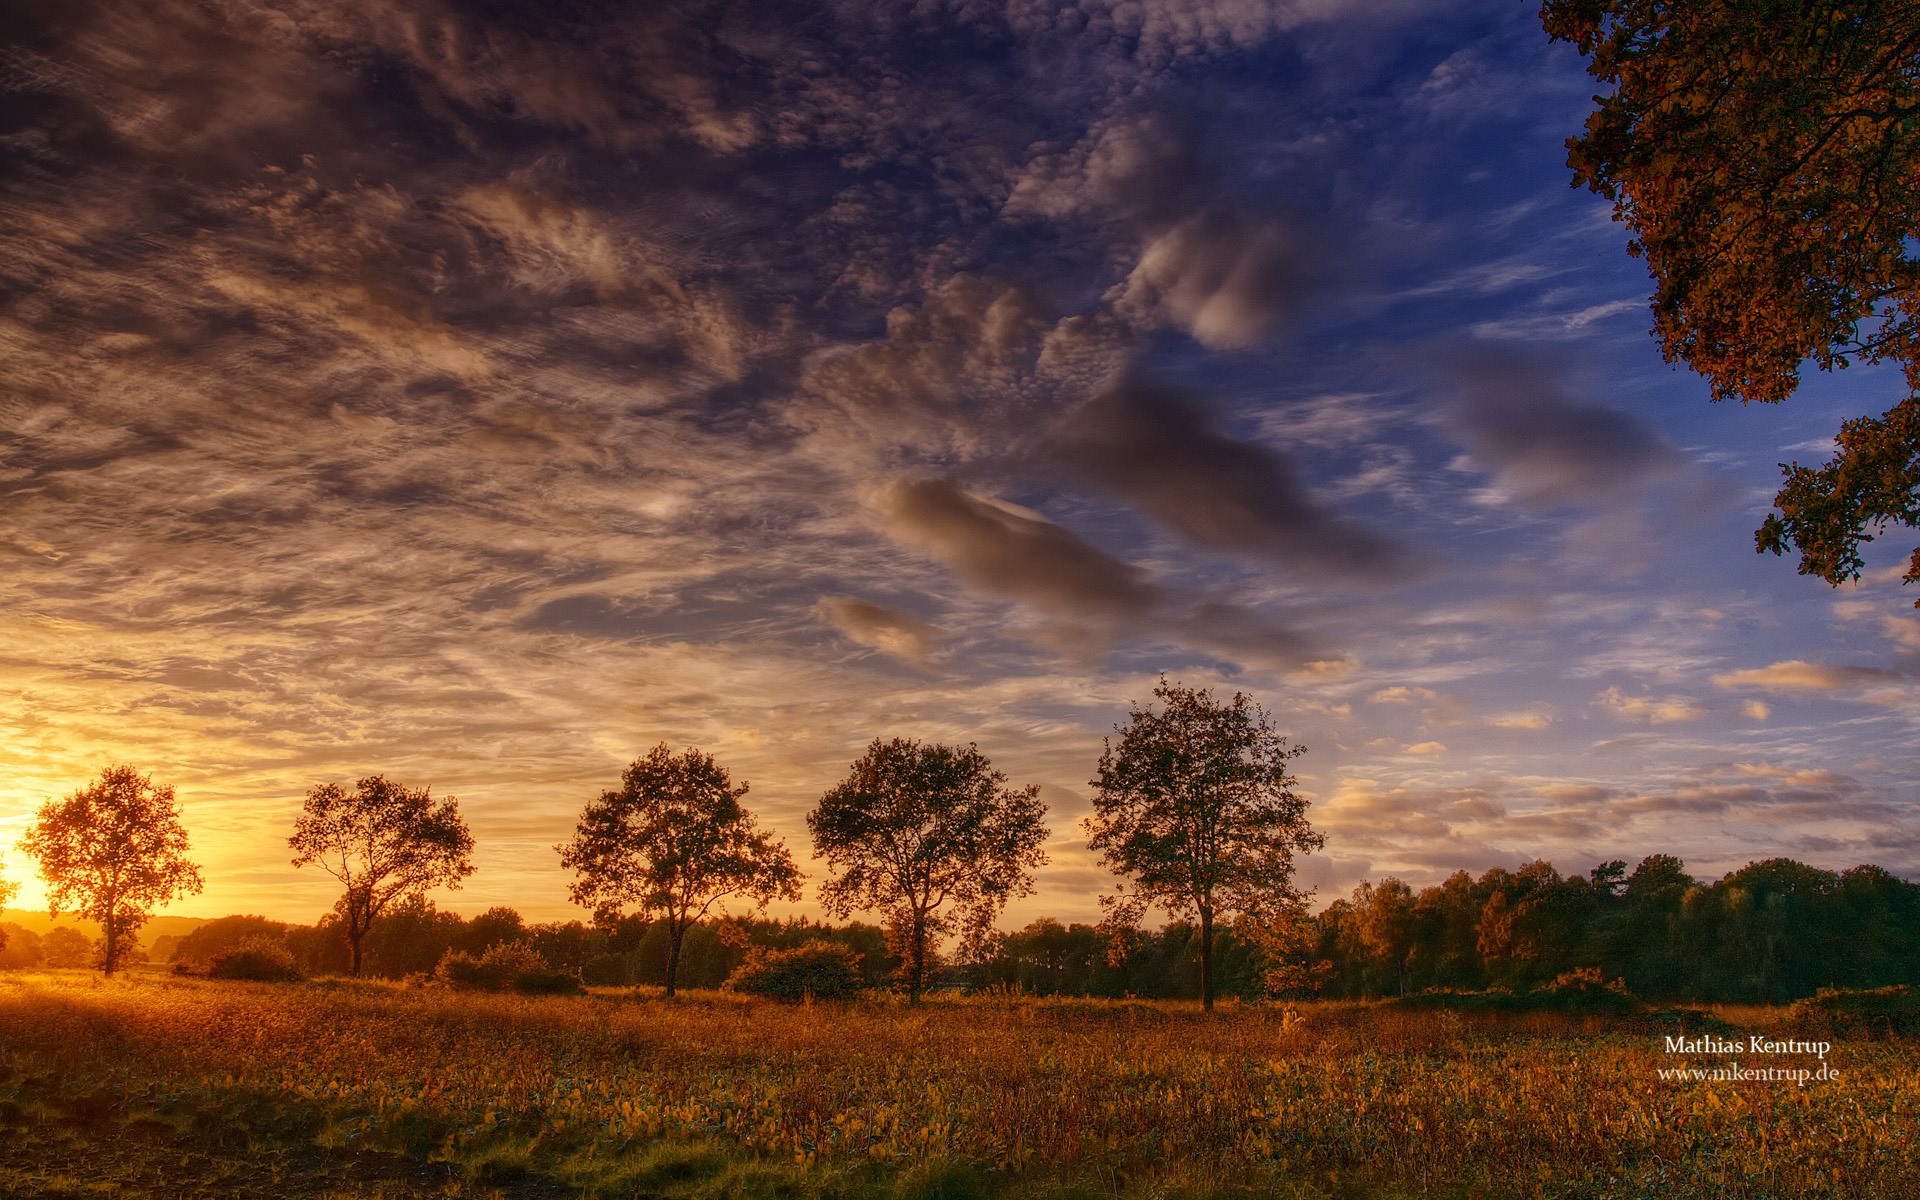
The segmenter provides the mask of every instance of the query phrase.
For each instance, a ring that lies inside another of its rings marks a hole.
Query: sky
[[[32,906],[45,895],[15,843],[38,808],[122,761],[174,788],[206,889],[168,911],[315,920],[337,889],[285,844],[308,789],[376,774],[456,798],[476,837],[475,874],[440,907],[577,918],[556,853],[585,805],[655,744],[704,749],[751,789],[742,803],[808,863],[805,814],[876,737],[977,744],[1014,785],[1041,785],[1052,861],[1002,921],[1095,919],[1108,879],[1080,830],[1103,740],[1160,677],[1254,696],[1304,754],[1292,764],[1326,847],[1299,865],[1321,904],[1390,873],[1416,885],[1545,857],[1567,872],[1669,852],[1705,880],[1767,856],[1920,876],[1920,627],[1897,533],[1873,544],[1862,581],[1836,590],[1752,546],[1786,461],[1822,462],[1840,422],[1901,398],[1891,370],[1815,376],[1784,406],[1719,405],[1649,338],[1648,279],[1605,200],[1572,186],[1565,153],[1597,90],[1573,49],[1546,40],[1532,5],[1461,0],[806,0],[579,5],[328,0],[41,3],[8,32],[0,205],[0,871]]]

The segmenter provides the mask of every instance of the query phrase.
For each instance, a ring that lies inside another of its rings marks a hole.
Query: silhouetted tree
[[[1012,790],[974,743],[958,748],[898,738],[873,742],[842,783],[825,795],[807,819],[817,851],[835,872],[821,891],[827,910],[841,917],[856,909],[884,912],[891,941],[904,964],[909,1003],[918,1004],[935,940],[959,928],[973,939],[983,938],[1008,898],[1031,891],[1031,870],[1046,863],[1044,812],[1037,785]]]
[[[0,877],[0,908],[4,908],[18,892],[19,884]],[[8,928],[0,925],[0,951],[4,951],[8,943]]]
[[[40,964],[43,954],[41,937],[25,927],[9,922],[4,927],[7,936],[4,946],[0,948],[0,969],[15,969],[30,968]]]
[[[598,923],[610,926],[630,906],[647,915],[657,914],[665,921],[668,943],[665,993],[674,996],[683,942],[688,930],[731,897],[745,898],[761,910],[776,897],[798,900],[800,872],[787,848],[759,830],[739,802],[749,785],[733,786],[727,771],[710,756],[692,748],[677,756],[663,743],[625,769],[619,789],[605,792],[583,810],[573,841],[558,848],[563,865],[579,873],[569,892],[574,902],[592,910]]]
[[[36,860],[47,888],[50,915],[70,910],[102,927],[99,966],[109,976],[125,963],[137,947],[137,932],[157,906],[202,889],[199,870],[184,857],[189,847],[171,787],[156,787],[129,765],[108,767],[98,779],[60,803],[46,802],[21,845]]]
[[[175,942],[167,960],[189,971],[205,973],[219,956],[235,951],[249,941],[266,941],[284,945],[289,925],[262,916],[231,915],[212,920],[196,927]],[[156,947],[156,956],[162,951]]]
[[[351,951],[344,932],[344,923],[336,913],[328,913],[312,926],[291,926],[284,935],[284,940],[303,974],[310,976],[336,975],[347,972],[351,966]]]
[[[476,957],[483,954],[494,945],[520,940],[526,937],[527,931],[523,918],[514,908],[496,905],[468,921],[456,940],[457,948]]]
[[[1294,855],[1320,847],[1324,840],[1307,824],[1306,801],[1294,794],[1286,763],[1305,751],[1272,730],[1264,711],[1243,692],[1220,704],[1209,691],[1169,683],[1163,675],[1153,694],[1164,703],[1163,711],[1133,710],[1117,747],[1108,739],[1093,782],[1095,811],[1085,822],[1091,847],[1101,852],[1105,866],[1129,880],[1102,902],[1113,928],[1135,928],[1149,906],[1160,906],[1177,916],[1191,915],[1198,920],[1202,1007],[1213,1008],[1212,957],[1215,923],[1225,917],[1252,920],[1299,905],[1304,896],[1291,885]]]
[[[414,893],[404,897],[387,909],[365,937],[363,967],[365,973],[378,977],[401,979],[411,975],[431,973],[465,932],[465,923],[458,913],[439,910],[431,898],[422,893]]]
[[[350,971],[357,977],[362,969],[362,944],[372,926],[393,903],[440,886],[455,888],[474,870],[470,858],[474,841],[451,796],[434,805],[428,789],[410,789],[377,775],[359,780],[352,793],[331,782],[310,790],[288,845],[295,851],[294,867],[317,863],[347,889],[336,905],[350,950]]]
[[[87,966],[94,956],[94,951],[85,935],[70,927],[60,926],[51,930],[41,941],[42,958],[41,965],[52,968],[74,968]]]

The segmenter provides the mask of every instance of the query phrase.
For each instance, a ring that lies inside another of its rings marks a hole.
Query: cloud
[[[1432,703],[1438,700],[1438,694],[1426,688],[1395,685],[1375,692],[1368,698],[1375,704],[1403,704]]]
[[[987,594],[1017,601],[1066,623],[1050,639],[1081,653],[1102,649],[1123,638],[1163,639],[1205,650],[1229,661],[1291,669],[1316,658],[1323,650],[1263,612],[1154,584],[1140,569],[1104,553],[1031,510],[971,493],[947,478],[889,483],[877,493],[874,502],[887,532],[954,570],[963,580]]]
[[[803,379],[811,403],[794,409],[794,421],[802,427],[821,429],[835,418],[869,443],[973,457],[994,450],[1004,451],[1010,435],[1028,425],[1041,396],[1033,377],[1048,326],[1032,297],[1023,289],[962,273],[947,280],[917,307],[899,306],[887,314],[885,337],[849,349],[816,354]]]
[[[1550,716],[1534,712],[1521,712],[1492,717],[1488,719],[1488,724],[1501,728],[1523,729],[1534,731],[1550,728],[1552,723]]]
[[[1765,667],[1739,670],[1712,676],[1712,682],[1724,689],[1749,689],[1781,694],[1838,692],[1866,685],[1896,681],[1902,678],[1899,672],[1885,669],[1856,666],[1834,666],[1815,664],[1796,659],[1777,662]]]
[[[1114,310],[1149,325],[1165,320],[1189,332],[1202,345],[1211,349],[1246,350],[1264,343],[1323,286],[1324,267],[1317,260],[1316,241],[1283,221],[1215,210],[1192,217],[1149,240],[1115,299]]]
[[[941,631],[906,615],[870,602],[850,597],[824,597],[815,610],[836,629],[853,641],[915,666],[927,669],[931,655],[945,636]]]
[[[974,495],[949,480],[934,479],[890,484],[879,493],[876,501],[888,531],[922,548],[980,589],[1025,602],[1052,614],[1077,620],[1138,621],[1164,598],[1160,590],[1148,582],[1140,570],[1111,557],[1030,510]]]
[[[1555,373],[1541,362],[1482,349],[1455,354],[1452,361],[1452,385],[1458,397],[1445,415],[1445,429],[1464,445],[1476,466],[1492,475],[1494,487],[1522,506],[1539,509],[1611,503],[1631,497],[1653,483],[1672,478],[1686,467],[1686,459],[1653,429],[1626,413],[1577,401],[1566,394]]]
[[[1593,705],[1611,712],[1625,720],[1656,725],[1696,720],[1706,715],[1706,710],[1691,698],[1680,696],[1655,697],[1626,695],[1618,686],[1611,686],[1594,698]]]
[[[1411,554],[1392,540],[1340,517],[1314,503],[1285,459],[1270,449],[1224,437],[1201,410],[1181,394],[1128,379],[1082,406],[1062,427],[1056,439],[1059,458],[1074,472],[1201,544],[1266,557],[1309,572],[1381,580],[1402,578],[1414,568]]]

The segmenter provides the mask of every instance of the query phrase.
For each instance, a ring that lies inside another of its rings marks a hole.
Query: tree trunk
[[[926,933],[924,915],[915,912],[912,920],[911,941],[909,964],[909,1005],[915,1006],[919,1005],[923,982]]]
[[[667,963],[665,993],[667,998],[673,998],[676,994],[677,968],[686,929],[684,925],[670,920],[669,958]]]
[[[349,924],[348,933],[350,945],[350,975],[354,978],[360,978],[362,970],[362,942],[366,932],[363,928],[357,932]]]
[[[1200,906],[1201,928],[1201,956],[1202,978],[1201,983],[1203,1011],[1211,1013],[1214,1006],[1212,976],[1213,913],[1209,906]]]
[[[105,976],[112,976],[118,963],[119,951],[118,922],[110,910],[102,924],[102,930],[104,943],[102,969]]]

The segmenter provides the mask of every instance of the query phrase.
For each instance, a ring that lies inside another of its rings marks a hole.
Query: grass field
[[[278,1197],[516,1196],[1026,1198],[1325,1197],[1910,1197],[1920,1193],[1920,1047],[1901,1041],[1843,1042],[1829,1058],[1841,1079],[1806,1083],[1661,1080],[1661,1068],[1727,1066],[1725,1056],[1667,1054],[1662,1028],[1588,1018],[1397,1011],[1356,1002],[1224,1009],[1210,1018],[1182,1004],[1020,1000],[784,1006],[716,994],[518,998],[355,983],[236,984],[140,973],[109,981],[81,971],[0,974],[0,1195],[60,1197],[201,1196]],[[1743,1031],[1777,1028],[1777,1010],[1720,1010]],[[1800,1066],[1810,1060],[1776,1055],[1741,1066]]]

